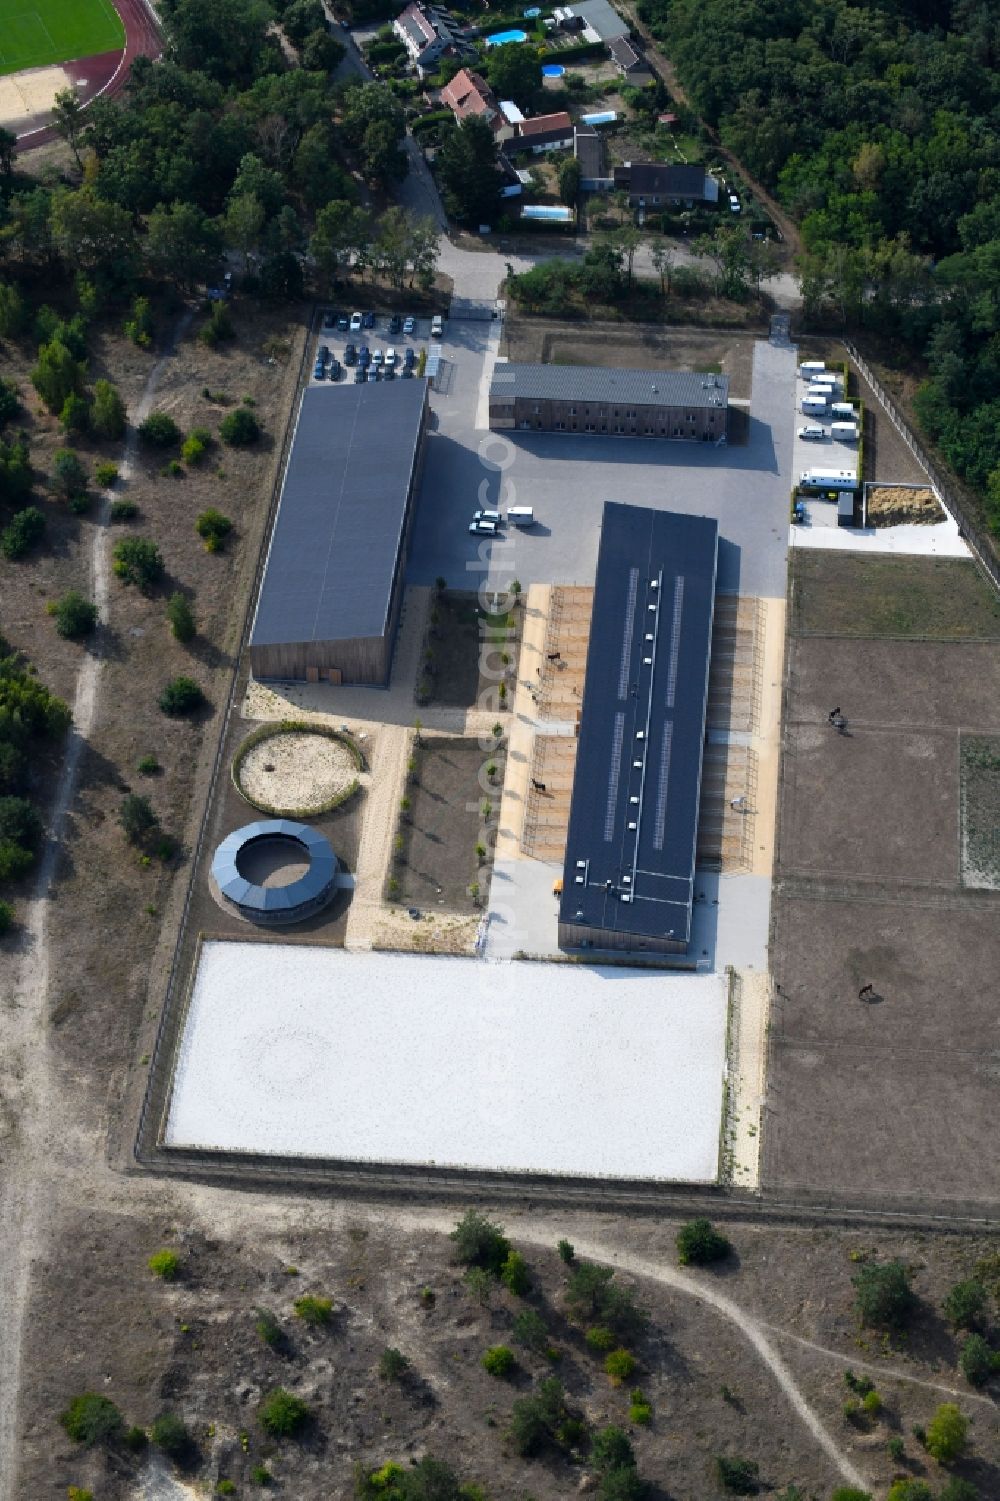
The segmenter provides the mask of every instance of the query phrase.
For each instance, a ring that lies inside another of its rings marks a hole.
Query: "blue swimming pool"
[[[541,8],[536,6],[524,10],[523,14],[526,19],[537,19],[541,14]]]
[[[563,65],[557,64],[546,64],[542,66],[542,76],[548,78],[557,78],[562,77],[565,73],[565,69]]]
[[[486,38],[485,40],[488,47],[504,45],[510,43],[527,41],[527,33],[519,29],[511,29]]]
[[[566,223],[572,221],[572,211],[569,207],[554,205],[525,205],[522,209],[521,218],[531,220],[546,220]]]

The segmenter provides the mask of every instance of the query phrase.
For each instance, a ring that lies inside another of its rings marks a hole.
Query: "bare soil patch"
[[[291,731],[261,741],[247,752],[241,763],[239,774],[242,787],[251,800],[266,805],[298,810],[303,818],[329,804],[331,800],[347,790],[357,779],[356,762],[347,747],[332,738],[303,731]]]
[[[961,736],[959,752],[961,772],[961,868],[963,885],[1000,891],[1000,736]]]
[[[866,498],[866,515],[871,525],[877,528],[906,524],[937,524],[944,519],[944,512],[933,491],[927,488],[908,488],[900,486],[878,486],[870,489]]]
[[[484,752],[477,739],[434,737],[415,748],[415,772],[408,780],[406,795],[412,806],[401,814],[392,874],[400,889],[389,886],[390,895],[399,902],[466,912],[473,904],[469,888],[477,883],[484,894],[488,890],[504,771],[504,748]],[[496,768],[492,778],[487,774],[490,765]]]
[[[486,704],[487,711],[495,705],[500,682],[506,682],[511,701],[517,676],[521,638],[522,613],[516,609],[500,614],[491,614],[482,608],[475,593],[446,590],[432,600],[417,697],[418,703],[470,708]]]
[[[516,314],[505,321],[506,351],[511,360],[533,363],[612,365],[618,368],[640,368],[685,369],[729,375],[731,396],[740,399],[750,399],[754,336],[733,331],[714,331],[650,324],[625,325],[592,323],[579,325]]]
[[[912,557],[861,556],[844,552],[827,555],[811,549],[798,549],[794,552],[789,629],[796,635],[914,637],[941,641],[1000,638],[1000,601],[971,560]]]

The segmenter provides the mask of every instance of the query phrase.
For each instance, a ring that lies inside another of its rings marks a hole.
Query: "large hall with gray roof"
[[[728,410],[728,376],[679,370],[615,369],[603,367],[498,362],[494,369],[489,396],[489,424],[492,429],[618,435],[685,441],[722,442],[727,438]]]

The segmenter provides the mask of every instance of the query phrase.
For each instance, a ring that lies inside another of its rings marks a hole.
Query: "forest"
[[[992,531],[1000,533],[1000,10],[992,0],[871,0],[863,6],[844,0],[640,0],[640,14],[665,48],[692,103],[753,175],[776,194],[802,228],[801,271],[806,314],[813,326],[868,330],[894,345],[897,357],[923,378],[913,402],[922,428],[958,473],[984,497]]]

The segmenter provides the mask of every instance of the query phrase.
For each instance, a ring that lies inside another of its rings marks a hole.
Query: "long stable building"
[[[427,412],[427,385],[422,379],[360,385],[309,386],[304,392],[290,452],[251,637],[250,658],[254,677],[347,683],[387,684],[400,608],[415,492],[422,458]]]
[[[559,943],[561,948],[685,953],[691,934],[694,878],[718,549],[716,520],[608,502],[604,508],[559,917]]]
[[[621,369],[509,362],[496,364],[489,392],[489,424],[492,429],[623,435],[693,441],[720,442],[727,437],[728,377],[686,371]]]

